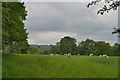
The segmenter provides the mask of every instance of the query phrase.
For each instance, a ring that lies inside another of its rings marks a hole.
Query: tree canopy
[[[111,52],[111,48],[110,44],[103,41],[100,41],[96,42],[96,46],[95,44],[96,50],[96,54],[98,55],[102,55],[107,54],[108,56]]]
[[[27,37],[28,39],[28,34],[25,28],[24,22],[22,22],[26,20],[27,12],[25,9],[24,3],[18,2],[3,2],[2,5],[2,45],[3,53],[7,53],[5,52],[8,51],[9,48],[11,48],[8,53],[12,53],[14,51],[19,51],[17,50],[18,48],[18,47],[22,46],[21,48],[23,49],[19,50],[21,52],[26,53],[27,48],[28,44]],[[15,47],[13,49],[13,46],[17,46]]]
[[[79,54],[82,55],[87,55],[91,54],[98,55],[96,56],[107,54],[105,55],[114,56],[118,56],[118,48],[119,44],[117,43],[116,43],[113,45],[114,46],[110,45],[110,43],[103,41],[95,41],[91,39],[87,39],[84,41],[79,42],[77,47],[76,42],[77,42],[75,38],[72,38],[68,36],[63,37],[65,38],[61,38],[60,42],[57,42],[56,45],[52,46],[50,50],[50,53],[55,54],[61,54],[59,53],[64,54],[72,53],[70,54],[75,55]]]
[[[78,53],[82,55],[87,55],[91,54],[98,55],[105,55],[103,54],[111,55],[115,55],[113,56],[117,55],[111,51],[114,49],[116,50],[113,50],[117,52],[116,49],[117,47],[114,46],[116,45],[112,46],[108,43],[103,41],[98,41],[96,42],[92,40],[88,39],[84,40],[86,41],[81,41],[78,45]],[[114,47],[116,48],[111,48]],[[117,44],[117,46],[118,46],[118,45]]]
[[[118,56],[119,54],[119,44],[117,43],[116,42],[112,48],[112,52],[113,54],[112,55]]]
[[[107,3],[105,4],[104,5],[101,9],[100,8],[97,12],[97,13],[103,15],[105,11],[106,12],[109,12],[111,10],[117,10],[120,5],[120,0],[104,0],[104,1],[104,3]],[[87,4],[88,9],[91,5],[97,5],[101,2],[103,1],[103,0],[96,0],[92,1],[92,2]]]
[[[83,54],[87,54],[87,55],[91,53],[94,54],[95,54],[95,41],[88,39],[84,40],[86,41],[81,41],[78,45],[78,47],[79,53],[83,55]]]
[[[77,40],[68,36],[66,36],[60,40],[60,50],[62,54],[69,53],[75,54],[76,52],[76,44]]]
[[[56,46],[52,46],[50,50],[50,53],[55,54],[59,54],[60,52],[60,51],[59,47],[55,45]]]

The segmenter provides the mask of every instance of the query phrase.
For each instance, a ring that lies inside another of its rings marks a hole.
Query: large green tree
[[[69,53],[76,54],[77,49],[76,42],[77,42],[75,38],[72,38],[68,36],[66,36],[60,40],[60,52],[63,54]]]
[[[103,41],[98,41],[96,42],[92,40],[88,39],[84,40],[86,41],[81,41],[78,45],[78,50],[79,54],[84,55],[92,54],[100,56],[99,55],[107,54],[108,55],[114,55],[112,52],[111,45],[110,44]]]
[[[118,56],[119,52],[119,48],[118,45],[120,44],[117,43],[116,42],[112,48],[112,52],[113,54],[111,55]]]
[[[95,54],[95,48],[96,50],[95,45],[95,41],[88,39],[84,40],[86,41],[81,41],[78,45],[78,50],[79,54],[83,55],[94,54]]]
[[[52,46],[50,50],[50,53],[55,54],[59,54],[60,52],[60,48],[59,47],[55,45],[56,46]]]
[[[96,50],[96,55],[104,55],[105,54],[110,55],[111,51],[111,45],[110,44],[103,41],[100,41],[96,42],[96,46],[95,44]]]
[[[9,53],[12,53],[13,51],[17,51],[15,52],[19,51],[23,53],[26,53],[27,51],[28,41],[27,42],[28,34],[26,31],[25,26],[23,21],[25,21],[26,20],[27,12],[25,9],[24,3],[18,2],[3,2],[2,5],[2,45],[3,53],[6,53],[6,51],[10,50]],[[22,49],[21,50],[17,50],[21,45]],[[18,46],[19,47],[14,47],[14,46]]]

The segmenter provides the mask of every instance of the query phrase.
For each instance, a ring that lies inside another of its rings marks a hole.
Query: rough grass
[[[32,55],[28,54],[26,55],[22,54],[24,55],[15,55],[3,56],[2,75],[3,78],[114,78],[118,77],[118,57],[111,57],[107,58],[101,57],[102,58],[95,56],[75,56],[69,57],[61,55],[56,55],[52,56],[46,55]]]
[[[0,54],[0,80],[2,77],[2,60],[1,51]]]

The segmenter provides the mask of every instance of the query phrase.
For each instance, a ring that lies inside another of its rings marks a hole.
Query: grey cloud
[[[38,42],[40,40],[32,37],[36,34],[38,33],[36,32],[43,32],[45,33],[49,31],[50,32],[55,32],[72,33],[76,33],[78,40],[82,40],[81,37],[79,36],[85,36],[83,38],[89,37],[94,38],[97,40],[109,40],[112,42],[116,40],[115,36],[111,35],[111,33],[113,30],[113,28],[117,26],[117,12],[113,11],[110,13],[106,14],[103,16],[96,14],[97,10],[103,5],[97,6],[95,6],[90,8],[86,8],[86,3],[58,3],[53,2],[43,3],[37,3],[34,2],[30,3],[26,3],[26,5],[28,12],[28,16],[26,21],[25,22],[26,25],[28,30],[30,33],[34,33],[34,35],[30,35],[29,38],[30,40],[34,42]],[[56,39],[57,41],[59,37],[55,37],[57,38],[50,41],[48,39],[40,38],[41,39],[40,41],[41,43],[45,43],[44,41],[49,41],[47,43],[55,42]],[[51,35],[48,35],[45,37],[49,36]]]

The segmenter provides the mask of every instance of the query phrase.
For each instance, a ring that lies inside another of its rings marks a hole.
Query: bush
[[[39,53],[38,48],[33,47],[29,47],[28,52],[30,54],[34,54]]]

